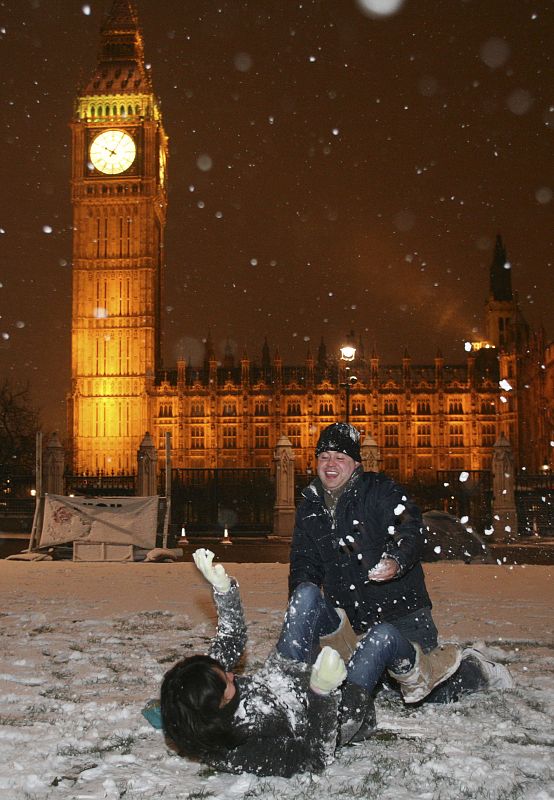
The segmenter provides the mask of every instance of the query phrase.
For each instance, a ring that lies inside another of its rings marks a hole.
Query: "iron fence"
[[[65,476],[65,491],[67,495],[102,496],[134,496],[136,493],[136,476],[133,474],[119,474],[99,472],[97,473],[72,474],[68,473]]]
[[[521,536],[554,536],[554,478],[553,474],[531,475],[519,473],[516,480],[516,504],[518,519],[518,531]]]
[[[171,521],[173,527],[185,526],[187,533],[218,530],[222,532],[227,528],[234,531],[257,534],[271,532],[273,525],[273,509],[275,501],[275,488],[270,469],[194,469],[176,468],[172,470],[171,487]],[[160,487],[165,487],[165,470],[160,473]]]

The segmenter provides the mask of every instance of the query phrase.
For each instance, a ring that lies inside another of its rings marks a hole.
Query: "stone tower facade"
[[[101,31],[101,43],[97,65],[77,99],[72,125],[73,281],[72,332],[72,384],[69,402],[69,423],[75,471],[130,471],[135,465],[135,455],[149,423],[149,395],[160,358],[160,312],[164,258],[164,232],[167,199],[166,192],[167,141],[158,104],[144,60],[143,43],[134,4],[129,0],[115,0]]]
[[[546,395],[551,387],[552,357],[544,369],[544,336],[529,331],[512,290],[511,271],[503,241],[498,236],[488,276],[489,288],[484,317],[486,340],[470,344],[468,354],[456,364],[446,364],[440,352],[427,364],[414,364],[407,351],[395,364],[383,363],[376,352],[366,353],[360,341],[348,373],[336,354],[329,355],[324,343],[299,366],[284,365],[278,351],[261,342],[259,355],[232,352],[229,346],[219,360],[208,335],[202,364],[162,367],[160,351],[161,294],[164,263],[164,229],[166,212],[167,144],[159,108],[145,63],[136,9],[132,0],[115,0],[102,30],[98,63],[77,100],[73,122],[73,165],[72,192],[74,217],[72,349],[72,385],[68,408],[75,472],[134,472],[137,450],[148,431],[160,465],[164,466],[166,433],[171,433],[173,466],[179,469],[234,468],[269,468],[277,445],[285,436],[293,447],[295,471],[314,471],[314,446],[323,427],[346,417],[378,446],[383,458],[378,466],[403,481],[416,477],[435,482],[438,470],[490,470],[495,441],[503,434],[513,449],[516,468],[536,472],[550,454]],[[354,374],[357,382],[345,386]]]

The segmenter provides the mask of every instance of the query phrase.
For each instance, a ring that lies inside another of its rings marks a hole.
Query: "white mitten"
[[[222,564],[218,564],[213,566],[212,562],[214,557],[214,553],[208,549],[200,548],[193,553],[193,558],[197,567],[204,576],[212,585],[216,591],[223,594],[228,592],[231,585],[231,581]]]
[[[334,690],[345,680],[347,673],[345,663],[337,652],[330,647],[325,646],[321,651],[312,669],[310,681],[310,688],[318,693],[327,694]]]

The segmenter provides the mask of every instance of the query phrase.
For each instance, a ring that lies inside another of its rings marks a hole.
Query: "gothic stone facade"
[[[278,354],[271,359],[267,344],[258,363],[244,356],[237,365],[229,353],[220,365],[208,341],[203,368],[196,369],[179,362],[175,370],[162,369],[160,351],[160,309],[163,278],[168,144],[144,55],[136,8],[132,0],[115,0],[101,31],[101,47],[97,65],[77,98],[72,124],[73,138],[72,196],[74,212],[72,348],[72,387],[68,402],[74,471],[130,472],[135,468],[137,450],[146,430],[153,435],[163,464],[166,432],[171,434],[173,465],[186,468],[250,468],[271,465],[274,447],[284,433],[295,449],[297,470],[314,469],[313,450],[321,428],[345,417],[345,371],[336,358],[328,359],[322,346],[315,360],[309,353],[303,366],[283,366]],[[364,432],[374,437],[382,452],[382,468],[405,481],[415,474],[432,479],[438,469],[480,470],[490,468],[493,443],[502,432],[514,447],[517,466],[536,471],[549,451],[544,390],[544,345],[540,337],[530,332],[512,295],[510,272],[502,242],[498,238],[489,275],[489,293],[485,309],[486,345],[469,353],[464,364],[447,366],[439,354],[431,365],[414,365],[406,353],[400,365],[384,365],[375,354],[366,360],[360,348],[352,369],[358,380],[350,391],[350,420]]]

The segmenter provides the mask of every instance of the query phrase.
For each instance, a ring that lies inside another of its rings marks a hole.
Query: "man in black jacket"
[[[391,623],[406,638],[428,653],[438,646],[437,630],[431,612],[432,604],[427,591],[420,561],[424,539],[421,514],[418,508],[392,479],[381,473],[364,473],[361,465],[360,434],[352,425],[341,422],[328,426],[321,434],[316,447],[317,476],[303,492],[303,500],[298,506],[291,548],[289,582],[290,593],[302,582],[310,582],[321,588],[327,604],[338,611],[342,621],[328,640],[347,658],[355,645],[355,637],[348,633],[348,619],[355,634],[362,634],[378,622]],[[464,694],[484,688],[510,688],[512,680],[506,668],[488,660],[477,649],[465,648],[459,669],[426,697],[426,702],[445,703],[455,701]]]
[[[303,492],[303,500],[298,506],[291,548],[289,586],[291,592],[302,582],[309,581],[321,587],[326,598],[333,606],[343,608],[355,632],[360,635],[377,622],[392,622],[410,641],[419,643],[425,653],[437,646],[437,632],[431,613],[432,604],[427,591],[420,560],[424,538],[420,511],[395,482],[384,474],[362,472],[360,448],[360,434],[352,425],[340,422],[328,426],[322,433],[316,446],[317,476]]]

